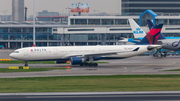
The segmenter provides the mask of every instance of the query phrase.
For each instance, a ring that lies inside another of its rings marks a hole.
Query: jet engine
[[[71,65],[77,65],[82,63],[85,62],[84,58],[78,57],[71,57],[70,60]]]

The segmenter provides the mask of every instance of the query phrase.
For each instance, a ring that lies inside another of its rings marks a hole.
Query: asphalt
[[[11,72],[4,73],[0,73],[0,78],[7,78],[26,77],[40,77],[59,76],[75,76],[94,75],[124,75],[129,74],[127,75],[138,74],[180,74],[180,71],[167,71],[165,70],[178,69],[180,68],[180,61],[179,63],[180,56],[171,56],[164,58],[157,58],[150,56],[135,56],[135,57],[119,60],[113,60],[109,61],[105,60],[110,63],[104,64],[99,64],[99,66],[97,67],[88,67],[72,66],[68,64],[29,64],[29,67],[32,68],[50,68],[55,67],[53,68],[59,67],[68,68],[65,70],[57,70],[38,72],[17,72],[9,73]],[[7,68],[10,66],[23,66],[23,64],[0,64],[0,68]]]
[[[135,57],[119,60],[103,60],[101,61],[110,62],[106,64],[101,64],[100,63],[98,67],[85,67],[73,66],[66,64],[29,64],[30,68],[40,68],[61,67],[65,67],[68,69],[64,70],[58,70],[39,72],[32,72],[20,73],[22,72],[16,73],[8,73],[10,72],[4,73],[0,73],[0,78],[6,78],[27,77],[38,77],[59,76],[73,76],[94,75],[124,75],[129,74],[127,75],[138,74],[180,74],[180,72],[176,71],[167,71],[165,70],[178,69],[180,68],[180,61],[179,63],[180,56],[169,56],[165,58],[159,58],[161,57],[156,58],[151,56],[135,56]],[[72,92],[66,93],[68,92],[64,92],[58,93],[60,92],[46,93],[0,93],[0,101],[54,101],[88,101],[179,101],[180,99],[180,91],[152,91],[150,92]],[[0,58],[5,58],[3,59],[10,58],[8,54],[14,51],[12,50],[0,50]],[[10,66],[23,66],[23,64],[0,64],[0,68],[7,68]]]
[[[180,99],[180,92],[178,91],[168,91],[170,92],[162,91],[158,91],[156,92],[79,92],[61,93],[0,93],[0,101],[37,101],[179,101]]]
[[[180,61],[179,63],[180,56],[169,56],[161,58],[162,57],[145,56],[136,56],[131,58],[116,60],[103,60],[101,61],[108,62],[110,63],[103,64],[99,64],[99,66],[97,67],[80,67],[79,65],[75,66],[72,66],[68,64],[29,64],[29,67],[32,68],[57,68],[61,67],[64,68],[64,67],[68,69],[64,70],[57,70],[38,72],[12,72],[0,73],[0,78],[7,78],[26,77],[40,77],[59,76],[75,76],[94,75],[124,75],[129,74],[127,75],[140,74],[180,74],[180,72],[178,71],[165,71],[167,70],[176,69],[180,69]],[[14,51],[15,50],[0,50],[0,58],[10,58],[9,55],[10,53]],[[7,68],[10,66],[22,66],[25,64],[0,64],[0,68]]]
[[[14,49],[13,49],[0,49],[0,59],[10,59],[15,60],[8,55],[14,51]]]

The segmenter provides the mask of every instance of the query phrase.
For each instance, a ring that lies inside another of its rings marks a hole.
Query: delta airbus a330
[[[67,46],[47,47],[30,47],[18,49],[11,53],[10,56],[11,57],[15,59],[25,61],[25,66],[28,66],[27,61],[45,61],[49,60],[56,61],[56,63],[65,63],[69,60],[71,64],[71,65],[90,66],[98,66],[98,64],[97,63],[93,63],[93,61],[105,59],[121,59],[139,55],[149,51],[155,48],[161,48],[161,45],[155,45],[159,36],[160,32],[162,28],[162,24],[158,24],[160,25],[155,25],[144,38],[141,42],[135,45],[124,45],[104,46]],[[85,62],[87,61],[90,61],[90,63]]]

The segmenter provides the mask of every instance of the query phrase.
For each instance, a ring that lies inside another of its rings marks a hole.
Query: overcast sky
[[[80,2],[83,3],[87,3],[89,4],[90,12],[88,13],[94,13],[93,9],[94,10],[95,10],[99,12],[114,13],[119,13],[120,11],[120,0],[35,0],[36,2],[36,12],[42,12],[40,11],[45,10],[52,11],[61,13],[65,13],[69,12],[64,8],[67,8],[69,6],[70,8],[72,3],[76,3]],[[0,15],[4,15],[4,13],[2,11],[8,10],[7,15],[12,15],[12,0],[0,0]],[[23,0],[25,1],[25,5],[28,9],[28,16],[33,14],[33,0]]]

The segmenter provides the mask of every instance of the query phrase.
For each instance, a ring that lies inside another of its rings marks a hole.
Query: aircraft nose
[[[14,56],[12,52],[9,56],[13,58],[14,58]]]

